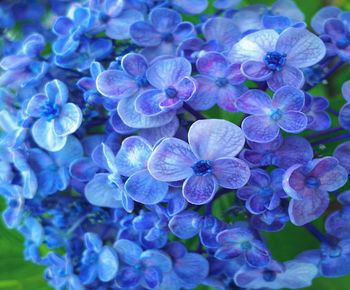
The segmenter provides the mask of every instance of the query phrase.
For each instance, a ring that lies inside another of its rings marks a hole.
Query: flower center
[[[275,280],[276,278],[276,273],[270,270],[266,270],[264,271],[263,272],[263,279],[268,282],[271,282]]]
[[[146,77],[144,76],[140,76],[136,78],[136,82],[139,88],[140,87],[146,87],[148,85],[148,81]]]
[[[250,250],[252,247],[251,243],[248,241],[246,241],[241,244],[241,249],[244,251]]]
[[[173,33],[167,33],[162,35],[162,40],[165,42],[169,42],[167,43],[172,42],[173,42],[174,38],[172,34]]]
[[[41,116],[47,120],[48,121],[50,121],[58,117],[60,113],[60,107],[56,104],[49,102],[46,103],[46,104],[41,107]]]
[[[336,46],[341,49],[345,49],[348,45],[349,47],[350,41],[345,37],[344,37],[340,38],[340,39],[336,41]]]
[[[177,95],[177,91],[176,89],[172,87],[167,87],[169,88],[165,89],[165,93],[168,98],[175,98]]]
[[[319,182],[318,178],[311,176],[312,177],[308,177],[305,182],[306,186],[310,188],[318,188],[320,184],[320,180]]]
[[[110,19],[110,16],[108,14],[104,13],[101,12],[99,16],[99,20],[103,23],[107,23]]]
[[[286,62],[286,57],[287,55],[283,53],[283,54],[276,51],[272,51],[274,52],[269,52],[265,55],[264,60],[265,65],[271,70],[274,71],[281,71],[283,67]]]
[[[215,83],[219,88],[224,87],[228,84],[228,82],[227,78],[223,77],[219,78],[218,77],[215,81]]]
[[[197,162],[192,166],[192,167],[194,174],[198,176],[204,176],[209,175],[212,171],[212,166],[211,161],[207,160],[201,160]]]
[[[268,196],[272,195],[273,192],[271,188],[267,187],[263,188],[262,187],[260,194],[261,192],[261,195],[265,197]]]
[[[279,121],[277,120],[281,119],[282,115],[282,111],[280,109],[276,108],[274,109],[272,109],[270,114],[270,118],[275,121]]]

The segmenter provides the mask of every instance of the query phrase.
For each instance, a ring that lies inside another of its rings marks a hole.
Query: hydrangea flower
[[[323,97],[314,97],[307,93],[305,95],[305,103],[302,111],[308,117],[308,122],[307,129],[313,130],[320,131],[328,129],[331,125],[331,119],[329,115],[324,111],[329,107],[329,103],[327,99]]]
[[[246,36],[235,45],[233,47],[229,54],[229,59],[234,63],[242,63],[241,71],[247,78],[256,81],[267,81],[268,87],[275,91],[284,86],[288,85],[301,88],[304,83],[304,77],[303,73],[300,69],[308,67],[313,65],[320,61],[325,55],[326,51],[324,44],[319,38],[307,30],[291,27],[282,32],[280,35],[274,30],[261,30],[250,34]]]
[[[246,228],[242,227],[234,227],[234,228],[225,230],[221,232],[217,235],[217,241],[220,245],[215,253],[215,257],[221,260],[228,260],[236,258],[243,255],[248,265],[255,267],[264,267],[270,262],[271,258],[269,251],[266,247],[261,241],[257,239],[251,231]]]
[[[282,184],[282,178],[285,170],[280,169],[276,169],[269,173],[261,169],[255,169],[257,170],[252,170],[250,178],[247,185],[237,190],[237,196],[241,199],[246,201],[246,208],[253,214],[260,214],[268,210],[272,210],[276,208],[280,205],[280,199],[287,196],[283,189]]]
[[[64,147],[67,141],[67,137],[75,132],[80,127],[82,120],[82,114],[80,108],[73,103],[67,103],[68,99],[68,89],[64,83],[58,80],[49,81],[45,86],[45,94],[41,93],[33,96],[28,103],[26,108],[26,112],[30,117],[38,118],[33,125],[32,130],[32,135],[36,143],[41,147],[49,151],[59,151]]]
[[[304,105],[304,95],[302,91],[290,86],[286,86],[276,91],[272,99],[263,91],[253,89],[246,92],[236,101],[237,108],[242,112],[253,115],[244,119],[242,123],[242,129],[247,139],[254,142],[261,143],[267,143],[272,141],[277,138],[281,129],[289,133],[300,133],[307,127],[307,117],[301,111]]]
[[[342,94],[344,98],[347,103],[342,107],[339,113],[339,124],[345,129],[350,130],[350,81],[348,81],[344,83],[342,87]]]
[[[339,162],[348,172],[350,175],[350,141],[346,141],[348,142],[345,142],[336,147],[335,152],[334,150],[333,156],[338,159]]]
[[[159,55],[175,55],[176,49],[176,45],[188,38],[196,35],[195,29],[192,23],[188,22],[182,22],[182,16],[177,12],[167,8],[154,8],[149,15],[149,21],[139,21],[130,26],[130,34],[133,41],[138,45],[145,48],[141,52],[150,60]]]
[[[197,84],[197,91],[193,98],[189,100],[189,104],[193,107],[197,109],[203,110],[211,108],[216,103],[223,109],[230,112],[235,112],[237,109],[235,104],[237,99],[248,89],[245,86],[241,85],[245,80],[240,71],[240,64],[230,64],[223,54],[215,52],[209,52],[198,59],[196,65],[197,69],[200,74],[195,77]]]
[[[18,186],[12,186],[6,183],[1,185],[0,189],[2,196],[6,199],[8,206],[7,208],[2,214],[3,219],[6,225],[10,228],[14,228],[20,224],[23,213],[24,207],[24,198],[22,192],[22,188]]]
[[[291,221],[296,225],[303,225],[316,219],[324,213],[329,203],[329,197],[328,193],[336,190],[341,187],[347,182],[348,176],[347,171],[339,164],[338,160],[332,157],[323,157],[325,158],[315,159],[306,165],[294,165],[287,170],[283,178],[283,187],[285,191],[292,199],[289,205],[289,213]]]
[[[135,109],[140,113],[149,116],[153,116],[171,110],[175,110],[181,108],[183,103],[191,99],[196,89],[196,82],[190,77],[192,69],[191,65],[185,58],[175,58],[171,59],[161,59],[154,62],[146,72],[146,77],[148,81],[155,89],[146,90],[137,97],[135,101]]]
[[[183,194],[187,201],[193,204],[204,204],[210,202],[213,198],[219,185],[226,188],[235,189],[239,188],[245,185],[249,179],[250,173],[248,166],[242,161],[235,157],[242,148],[245,141],[241,130],[235,125],[227,121],[211,119],[212,120],[201,120],[194,123],[190,128],[188,137],[189,144],[179,139],[173,138],[166,138],[155,148],[150,157],[148,163],[148,168],[152,176],[159,181],[171,182],[185,180],[183,186]],[[207,140],[203,144],[203,140]]]

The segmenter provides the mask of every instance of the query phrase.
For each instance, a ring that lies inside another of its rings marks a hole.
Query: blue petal
[[[107,282],[115,278],[116,275],[118,271],[119,266],[119,262],[118,257],[115,251],[112,247],[105,246],[99,255],[98,262],[98,275],[99,279],[103,282]]]
[[[144,76],[148,67],[148,63],[144,56],[140,54],[134,53],[129,53],[122,57],[121,65],[124,71],[130,75],[134,77],[140,77]]]
[[[131,25],[130,30],[130,34],[131,38],[137,45],[147,47],[153,47],[159,45],[161,42],[161,36],[155,29],[152,25],[146,22],[142,21],[139,21]]]
[[[57,136],[66,136],[75,132],[80,126],[82,122],[82,113],[79,107],[76,105],[72,103],[66,103],[62,108],[59,117],[53,120],[54,124],[54,131]]]
[[[187,211],[179,213],[171,218],[168,225],[173,234],[182,239],[188,239],[198,234],[201,220],[201,216],[196,212],[190,211]]]
[[[141,255],[143,251],[141,247],[139,245],[132,241],[124,239],[120,239],[115,242],[113,246],[115,249],[121,261],[127,264],[132,266],[138,264]]]
[[[67,86],[61,81],[56,79],[46,83],[44,90],[46,95],[50,100],[52,102],[59,105],[62,105],[66,103],[68,99],[68,90]]]
[[[174,31],[176,26],[181,22],[181,15],[176,11],[171,9],[165,8],[158,8],[152,10],[149,16],[150,21],[155,29],[159,32],[162,33],[170,33]]]
[[[161,251],[153,249],[149,250],[147,250],[142,253],[141,258],[142,264],[146,266],[147,267],[151,267],[153,266],[159,268],[163,273],[170,271],[172,268],[172,262],[169,256],[165,253]]]
[[[100,238],[96,233],[89,232],[84,234],[84,242],[85,246],[88,250],[92,250],[97,253],[98,253],[102,250],[103,244],[102,240]]]

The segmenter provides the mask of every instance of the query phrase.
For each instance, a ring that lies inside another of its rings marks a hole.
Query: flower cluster
[[[244,7],[239,0],[129,0],[51,1],[43,6],[42,1],[3,0],[0,5],[0,27],[4,35],[0,44],[0,194],[7,203],[2,217],[7,227],[17,229],[25,238],[25,259],[46,267],[44,278],[56,289],[193,289],[200,285],[220,289],[294,289],[308,287],[317,276],[336,277],[350,274],[350,187],[346,185],[350,172],[350,110],[350,80],[342,86],[343,99],[339,112],[333,108],[329,96],[314,95],[311,89],[321,84],[340,67],[350,63],[350,14],[335,7],[324,7],[312,18],[312,30],[307,28],[303,14],[292,0],[278,0],[270,7],[263,5]],[[320,248],[304,251],[289,261],[277,261],[265,237],[265,233],[282,232],[288,223],[307,230],[319,240]],[[340,145],[331,152],[322,151],[335,140]],[[324,220],[324,228],[317,228]]]

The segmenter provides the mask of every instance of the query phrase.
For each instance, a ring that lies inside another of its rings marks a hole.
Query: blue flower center
[[[108,14],[104,13],[101,12],[99,16],[99,20],[103,23],[107,23],[110,19],[110,16]]]
[[[198,176],[205,176],[211,174],[212,170],[212,166],[211,161],[207,160],[201,160],[197,162],[192,166],[192,167],[194,174]]]
[[[309,177],[305,180],[305,182],[306,186],[310,188],[318,188],[320,186],[320,182],[318,178],[311,176]]]
[[[350,45],[350,43],[349,39],[345,38],[347,37],[343,37],[341,38],[336,41],[336,46],[341,49],[345,49],[346,47]]]
[[[136,82],[139,88],[140,87],[146,87],[148,85],[148,81],[146,77],[144,76],[140,76],[136,78]]]
[[[223,77],[219,78],[218,77],[215,81],[216,86],[220,88],[223,87],[225,87],[228,83],[228,82],[227,78]]]
[[[174,38],[172,34],[173,33],[167,33],[162,35],[162,40],[165,42],[169,42],[167,43],[173,42]]]
[[[177,91],[176,89],[172,87],[169,87],[165,89],[165,93],[168,98],[175,98],[177,95]]]
[[[47,120],[48,121],[50,121],[58,117],[60,113],[60,107],[56,104],[49,102],[46,103],[46,104],[41,107],[41,116]]]
[[[251,249],[252,247],[251,243],[248,241],[243,241],[245,242],[241,243],[241,248],[243,251],[247,251]]]
[[[270,117],[272,120],[277,121],[281,119],[282,115],[283,114],[281,110],[277,108],[275,108],[271,110]]]
[[[268,282],[271,282],[275,280],[277,275],[276,274],[274,271],[269,270],[265,270],[264,272],[263,270],[263,279]]]
[[[286,57],[287,55],[283,53],[283,54],[276,51],[272,51],[274,52],[269,52],[265,55],[264,60],[265,65],[271,70],[274,71],[281,71],[283,67],[286,62]]]

